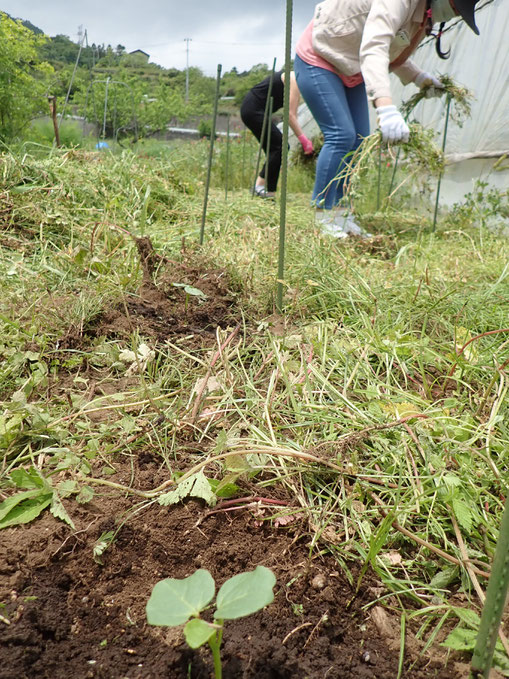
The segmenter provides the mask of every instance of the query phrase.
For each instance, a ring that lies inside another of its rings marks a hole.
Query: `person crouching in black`
[[[270,133],[270,144],[269,155],[256,181],[254,190],[256,195],[266,198],[274,198],[280,173],[282,154],[282,134],[274,122],[270,121],[263,140],[262,139],[263,124],[270,84],[271,76],[269,76],[253,87],[245,96],[241,105],[241,119],[246,126],[255,136],[265,149],[267,148],[267,138]],[[298,110],[300,95],[295,76],[292,70],[290,78],[289,124],[301,144],[306,155],[313,153],[313,144],[304,133],[298,122]],[[275,112],[284,106],[284,83],[285,75],[284,71],[274,72],[271,95],[273,102],[272,110]]]

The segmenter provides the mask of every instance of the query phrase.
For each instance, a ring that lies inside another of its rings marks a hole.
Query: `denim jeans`
[[[346,87],[339,76],[329,70],[307,64],[296,54],[294,68],[299,89],[324,136],[324,143],[317,161],[315,183],[311,202],[319,208],[331,209],[339,203],[344,193],[343,179],[338,179],[339,174],[349,160],[351,152],[358,147],[363,137],[369,135],[369,121],[368,104],[364,83],[351,88]]]

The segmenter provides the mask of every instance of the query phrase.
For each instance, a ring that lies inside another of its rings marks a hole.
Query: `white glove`
[[[382,134],[382,138],[384,142],[407,142],[410,134],[409,128],[398,109],[393,105],[376,107],[376,112],[378,116],[378,124]]]
[[[443,83],[432,75],[422,70],[416,77],[414,81],[417,87],[424,91],[427,98],[438,97],[444,93],[445,89]]]

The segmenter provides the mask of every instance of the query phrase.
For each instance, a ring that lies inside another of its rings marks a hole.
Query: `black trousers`
[[[271,121],[266,130],[263,141],[262,138],[263,123],[265,112],[265,103],[249,91],[243,101],[241,107],[241,118],[243,122],[251,131],[262,145],[266,153],[268,136],[270,133],[270,144],[269,155],[260,173],[261,177],[265,178],[266,182],[266,190],[271,193],[276,191],[280,172],[282,156],[282,134],[275,124]]]

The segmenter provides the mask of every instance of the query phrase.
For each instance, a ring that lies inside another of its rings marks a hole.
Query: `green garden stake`
[[[273,104],[273,97],[271,96],[269,101],[269,105],[267,123],[267,135],[266,158],[266,174],[265,178],[267,184],[268,178],[268,161],[270,153],[271,143],[271,130],[270,128],[272,124]]]
[[[286,5],[286,36],[285,59],[285,77],[284,98],[283,130],[282,153],[281,180],[280,213],[279,248],[278,274],[277,278],[276,301],[276,308],[281,313],[283,306],[283,286],[285,253],[286,221],[287,182],[288,168],[288,148],[289,126],[290,81],[291,75],[291,48],[292,30],[293,0],[287,0]]]
[[[263,141],[267,127],[268,118],[269,104],[272,96],[272,92],[273,80],[275,71],[276,63],[276,58],[274,58],[269,85],[268,92],[267,100],[264,113],[264,118],[262,126],[262,130],[258,152],[255,175],[252,185],[252,194],[254,197],[255,193],[256,181],[258,177],[261,158],[262,149],[263,145]]]
[[[442,152],[446,151],[445,150],[448,127],[450,113],[451,99],[451,95],[447,93],[447,104],[446,113],[443,136],[442,148]],[[441,184],[443,172],[441,172],[438,180],[436,198],[434,214],[432,230],[434,232],[436,228],[436,224],[437,220],[440,194]]]
[[[230,142],[230,114],[228,114],[227,119],[227,133],[226,146],[225,169],[225,201],[227,201],[228,195],[229,171],[229,164]]]
[[[242,161],[241,182],[242,188],[244,187],[245,179],[245,164],[246,146],[246,142],[247,134],[246,130],[244,130],[242,142]]]
[[[380,134],[379,150],[378,169],[378,174],[377,197],[377,212],[380,208],[380,204],[381,182],[381,178],[382,156],[382,139]]]
[[[505,606],[509,585],[509,497],[507,498],[503,514],[489,581],[478,634],[471,665],[472,677],[476,679],[488,679],[491,667],[501,620]]]
[[[217,111],[218,107],[220,85],[222,68],[221,64],[218,64],[217,71],[216,88],[212,123],[210,137],[210,146],[205,191],[203,210],[200,233],[200,245],[203,244],[204,236],[204,232],[206,217],[209,190],[210,186],[211,170],[213,158],[214,143],[216,130]]]

